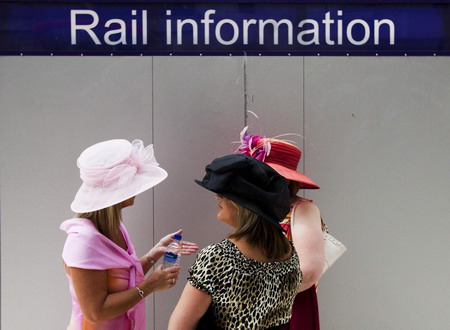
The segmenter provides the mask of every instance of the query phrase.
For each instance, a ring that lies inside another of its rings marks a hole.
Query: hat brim
[[[309,178],[303,174],[294,170],[288,168],[278,164],[267,162],[266,164],[270,166],[281,175],[286,178],[286,179],[295,181],[300,183],[300,188],[305,189],[320,189],[320,187],[316,184]]]
[[[95,211],[117,204],[137,195],[155,186],[167,178],[168,174],[164,169],[155,166],[137,174],[127,186],[118,190],[114,187],[100,187],[96,189],[93,189],[84,184],[80,187],[71,206],[71,210],[76,213],[86,213]]]

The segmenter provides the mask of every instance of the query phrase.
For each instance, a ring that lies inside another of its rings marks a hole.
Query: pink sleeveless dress
[[[318,301],[317,296],[316,286],[313,286],[306,290],[298,293],[295,298],[293,305],[291,319],[288,324],[287,323],[283,330],[320,330]],[[286,237],[292,242],[292,234],[290,224],[292,212],[295,205],[299,203],[302,199],[299,199],[299,202],[295,203],[286,217],[281,224],[286,231]],[[301,266],[301,259],[300,264]]]
[[[144,279],[142,266],[136,254],[125,227],[121,223],[120,228],[128,248],[126,251],[100,233],[89,219],[75,218],[63,222],[60,228],[68,234],[62,256],[66,266],[94,270],[107,270],[107,288],[110,293],[123,291],[134,287]],[[69,287],[72,298],[72,314],[67,330],[145,330],[145,300],[143,299],[126,313],[110,320],[94,324],[84,318],[77,299],[70,274],[66,273],[69,283]]]

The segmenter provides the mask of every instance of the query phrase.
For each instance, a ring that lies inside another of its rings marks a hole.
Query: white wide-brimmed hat
[[[165,179],[168,175],[166,171],[160,167],[154,156],[153,145],[145,147],[141,140],[135,140],[132,142],[122,139],[114,139],[95,144],[82,152],[77,161],[77,164],[80,169],[80,176],[83,182],[75,197],[71,205],[72,211],[78,213],[86,213],[102,209],[119,203],[137,195],[153,187]]]

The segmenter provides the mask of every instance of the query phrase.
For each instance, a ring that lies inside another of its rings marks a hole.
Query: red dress
[[[306,290],[298,293],[296,296],[293,304],[292,315],[291,319],[284,329],[285,330],[320,330],[319,315],[318,303],[316,287],[314,284],[313,286]],[[286,237],[292,242],[292,235],[290,225],[290,221],[293,208],[296,204],[290,208],[292,209],[281,224],[286,231]]]

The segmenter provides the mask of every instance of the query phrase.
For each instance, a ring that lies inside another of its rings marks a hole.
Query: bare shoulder
[[[311,200],[303,198],[300,198],[296,207],[296,213],[304,214],[306,215],[307,214],[313,216],[319,216],[320,218],[320,211],[317,205]]]
[[[293,236],[295,241],[296,232],[304,235],[311,235],[311,231],[322,234],[322,227],[321,216],[320,211],[316,204],[312,201],[307,199],[300,198],[300,199],[295,209],[293,218],[291,221],[291,227],[293,230]]]

